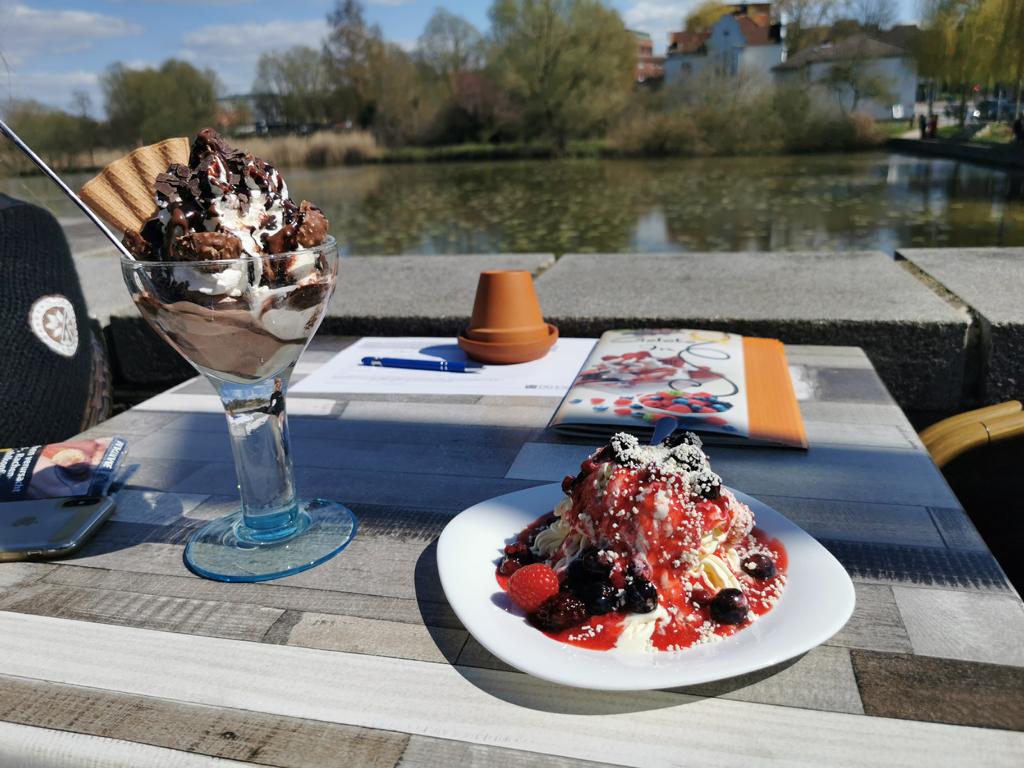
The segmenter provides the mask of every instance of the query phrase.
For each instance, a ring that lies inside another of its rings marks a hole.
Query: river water
[[[1024,245],[1024,177],[956,161],[874,152],[838,155],[697,159],[516,161],[346,167],[322,170],[292,169],[285,172],[293,197],[318,202],[332,222],[332,230],[350,255],[517,252],[642,252],[847,250],[875,249],[890,253],[899,247],[992,246]],[[74,212],[42,178],[0,180],[0,190],[45,204],[62,217]]]

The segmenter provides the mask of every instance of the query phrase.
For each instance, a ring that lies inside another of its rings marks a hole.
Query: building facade
[[[781,25],[772,23],[769,4],[759,4],[752,7],[747,5],[735,6],[705,30],[672,33],[664,66],[666,84],[677,83],[703,73],[727,77],[742,74],[759,74],[770,77],[772,68],[785,60]]]
[[[834,42],[828,42],[800,51],[773,69],[776,82],[783,84],[799,84],[810,92],[820,106],[837,108],[845,112],[855,111],[879,120],[905,119],[914,114],[917,85],[916,61],[909,51],[860,34]],[[885,95],[873,95],[880,89],[885,91]]]
[[[664,57],[655,56],[653,52],[653,42],[649,33],[638,31],[633,31],[636,41],[636,53],[635,80],[638,85],[650,85],[661,81],[664,76]]]

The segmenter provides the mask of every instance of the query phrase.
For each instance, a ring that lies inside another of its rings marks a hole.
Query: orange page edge
[[[773,339],[743,337],[744,361],[750,437],[794,447],[806,449],[808,445],[805,427],[799,408],[788,367],[784,346],[780,341]]]

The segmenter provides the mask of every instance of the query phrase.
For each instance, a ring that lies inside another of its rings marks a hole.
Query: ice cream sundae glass
[[[186,162],[171,163],[155,177],[154,213],[138,227],[125,227],[124,243],[134,258],[122,257],[122,273],[136,306],[155,331],[211,382],[225,407],[241,499],[240,509],[197,530],[185,548],[185,563],[200,576],[227,581],[257,581],[285,576],[314,566],[343,550],[355,532],[355,518],[344,505],[323,499],[301,500],[296,497],[285,407],[288,382],[298,358],[319,326],[335,286],[338,264],[337,246],[322,212],[309,202],[293,203],[282,176],[268,163],[230,147],[209,128],[195,137]]]

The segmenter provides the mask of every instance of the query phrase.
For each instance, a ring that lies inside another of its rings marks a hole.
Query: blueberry
[[[617,607],[617,591],[608,582],[596,581],[591,581],[582,588],[579,596],[584,602],[589,613],[593,615],[602,615],[614,611]]]
[[[710,604],[710,616],[716,622],[722,624],[740,624],[746,619],[749,609],[746,598],[740,590],[732,588],[727,588],[719,591]]]
[[[766,555],[757,553],[751,555],[742,562],[741,570],[745,573],[759,580],[768,580],[774,578],[777,572],[775,562]]]
[[[625,604],[627,609],[634,613],[649,613],[656,609],[658,602],[658,593],[656,588],[651,582],[644,579],[634,578],[632,582],[627,585],[625,591]]]
[[[580,559],[571,561],[567,569],[565,583],[568,588],[575,592],[582,588],[589,580],[588,576]]]
[[[614,559],[609,552],[592,548],[584,551],[579,559],[582,562],[584,570],[588,573],[606,580],[611,572],[614,564]]]

